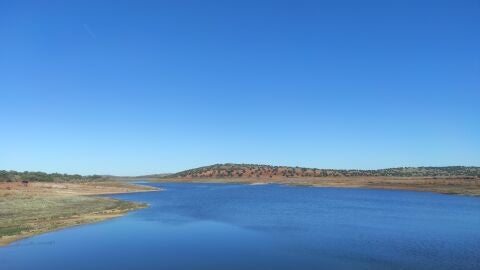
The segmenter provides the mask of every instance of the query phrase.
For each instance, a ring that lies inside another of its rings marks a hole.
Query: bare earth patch
[[[160,182],[201,182],[224,183],[243,183],[254,184],[271,183],[319,187],[341,187],[360,188],[387,189],[423,191],[433,192],[445,194],[469,195],[480,196],[480,178],[444,177],[355,177],[353,176],[349,177],[339,176],[337,177],[293,177],[245,178],[215,178],[201,177],[195,178],[191,177],[187,178],[164,178],[150,179],[151,181]]]

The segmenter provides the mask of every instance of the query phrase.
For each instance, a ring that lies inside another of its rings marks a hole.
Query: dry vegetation
[[[285,184],[330,187],[361,187],[383,189],[399,189],[435,192],[449,194],[480,195],[480,167],[465,167],[461,166],[441,167],[421,167],[411,168],[407,167],[376,170],[339,170],[293,167],[246,164],[218,164],[180,172],[165,177],[157,178],[154,181],[175,182],[206,181],[211,182],[265,183],[280,183]]]
[[[451,177],[480,178],[480,167],[449,166],[447,167],[404,167],[373,170],[351,170],[323,169],[296,167],[249,164],[216,164],[214,165],[197,168],[165,176],[167,178],[262,178],[266,179],[271,178],[277,179],[282,178],[324,177]]]
[[[74,183],[60,183],[32,182],[25,186],[20,182],[0,182],[0,245],[4,245],[19,239],[60,228],[99,221],[119,216],[131,210],[147,206],[141,203],[128,202],[104,197],[88,196],[93,195],[133,192],[151,191],[151,188],[122,183],[106,182]]]

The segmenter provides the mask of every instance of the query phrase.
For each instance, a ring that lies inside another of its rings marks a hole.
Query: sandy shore
[[[17,182],[14,183],[0,183],[0,246],[9,244],[14,241],[42,233],[72,226],[96,222],[120,216],[134,210],[148,206],[142,203],[129,202],[103,197],[98,197],[93,195],[112,194],[155,191],[156,189],[145,186],[114,182],[72,183],[29,183],[26,187]]]
[[[154,182],[201,182],[224,183],[244,183],[257,185],[270,183],[305,186],[320,187],[335,187],[358,188],[387,189],[421,191],[448,194],[465,195],[480,196],[480,178],[443,177],[311,177],[289,178],[274,178],[225,178],[221,179],[217,178],[166,178],[148,179]]]

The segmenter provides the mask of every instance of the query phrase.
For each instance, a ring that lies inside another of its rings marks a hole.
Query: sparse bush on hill
[[[480,167],[467,167],[461,166],[439,167],[408,167],[392,168],[376,170],[339,170],[311,168],[293,167],[284,167],[264,165],[246,164],[216,164],[210,166],[202,167],[184,171],[167,176],[169,178],[183,178],[181,177],[193,178],[205,176],[216,178],[253,177],[267,178],[278,177],[365,177],[369,176],[386,177],[475,177],[480,178]]]

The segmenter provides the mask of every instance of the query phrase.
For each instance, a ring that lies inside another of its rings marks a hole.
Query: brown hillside
[[[228,164],[217,164],[184,171],[166,176],[169,178],[214,178],[222,179],[229,178],[254,178],[269,179],[315,177],[455,177],[480,178],[480,167],[467,167],[461,166],[439,167],[408,167],[394,168],[375,170],[346,170],[324,169],[278,166],[247,164]]]

